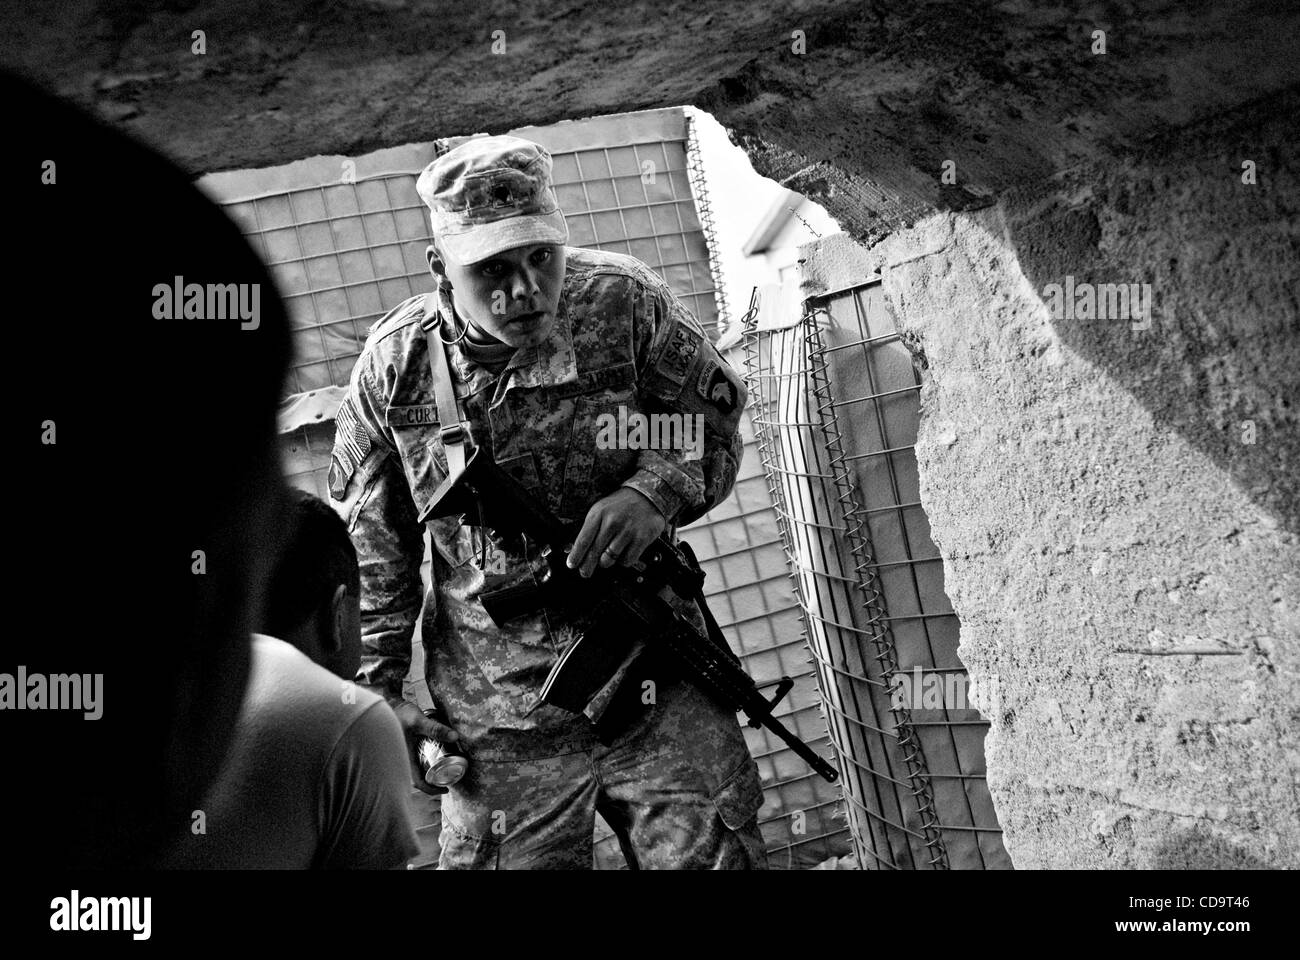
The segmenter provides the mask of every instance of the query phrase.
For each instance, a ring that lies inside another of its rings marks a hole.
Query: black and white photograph
[[[286,922],[315,949],[381,943],[380,907],[407,918],[384,939],[454,949],[492,930],[536,950],[507,901],[668,937],[675,910],[814,943],[875,898],[910,940],[903,901],[931,902],[957,938],[995,922],[1004,941],[1182,946],[1192,936],[1237,951],[1283,918],[1274,880],[1300,863],[1300,6],[1262,2],[1027,2],[1015,0],[454,4],[440,0],[76,0],[5,4],[0,73],[8,128],[4,182],[20,194],[9,243],[10,358],[11,617],[0,665],[3,842],[14,887],[0,924],[19,943],[199,943]],[[493,880],[420,878],[442,871],[503,872]],[[838,871],[846,876],[755,879],[756,872]],[[946,888],[929,871],[980,872]],[[698,876],[638,882],[642,870]],[[539,888],[533,870],[567,874]]]

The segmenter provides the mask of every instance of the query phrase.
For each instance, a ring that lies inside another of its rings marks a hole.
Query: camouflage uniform
[[[421,515],[446,473],[423,320],[423,296],[400,304],[373,327],[338,415],[330,485],[335,506],[349,526],[361,564],[364,659],[357,679],[400,699],[417,618],[422,618],[427,683],[470,760],[470,774],[443,799],[442,867],[527,866],[590,866],[593,813],[598,807],[639,863],[651,866],[763,867],[766,863],[756,819],[762,789],[735,716],[645,661],[625,685],[656,680],[657,700],[609,747],[599,744],[588,719],[539,702],[539,690],[573,630],[552,610],[517,618],[501,629],[490,622],[479,594],[518,579],[536,556],[536,546],[499,537],[469,516],[430,520],[433,591],[423,597]],[[649,497],[674,527],[696,520],[730,491],[741,454],[738,426],[745,388],[662,278],[630,256],[566,247],[567,265],[553,331],[541,345],[518,350],[498,376],[471,362],[456,345],[448,349],[457,397],[475,443],[565,520],[581,520],[593,502],[625,485]],[[681,449],[598,449],[597,417],[626,411],[703,416],[703,457],[691,461]],[[451,297],[439,287],[435,300],[445,321],[454,314]]]

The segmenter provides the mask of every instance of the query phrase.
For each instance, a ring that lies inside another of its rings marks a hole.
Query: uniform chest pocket
[[[639,412],[635,391],[629,386],[598,390],[572,398],[573,411],[565,463],[563,490],[559,512],[567,520],[581,520],[593,502],[615,490],[633,471],[638,449],[628,441],[636,439],[627,430],[629,422],[634,425]]]
[[[436,422],[431,426],[395,426],[392,432],[417,516],[422,516],[431,503],[435,493],[447,475],[446,459],[437,440],[438,426]],[[461,526],[459,516],[430,519],[426,524],[433,546],[447,563],[454,568],[467,563],[478,548],[477,543],[471,540],[468,529]]]
[[[393,431],[398,447],[417,516],[422,516],[432,504],[436,493],[448,474],[446,456],[438,437],[437,425],[431,428],[417,428],[397,429]],[[433,547],[452,568],[461,567],[482,552],[482,540],[461,522],[461,515],[428,518],[426,524]],[[475,522],[475,517],[466,515],[465,519],[471,523]]]
[[[396,447],[418,516],[427,508],[435,492],[447,474],[446,460],[437,441],[438,427],[436,423],[431,426],[416,426],[396,427],[392,431]]]

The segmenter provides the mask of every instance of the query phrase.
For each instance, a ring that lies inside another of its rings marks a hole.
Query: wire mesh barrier
[[[707,329],[711,338],[716,342],[721,334],[730,328],[730,316],[727,301],[723,291],[724,287],[721,262],[717,245],[713,212],[706,181],[703,157],[698,137],[695,132],[694,121],[690,115],[686,113],[687,139],[687,164],[689,179],[694,195],[696,211],[709,255],[708,263],[717,312],[713,324]]]
[[[957,656],[958,623],[944,591],[942,563],[920,503],[914,446],[919,418],[920,380],[874,280],[808,300],[802,312],[750,309],[742,340],[759,451],[814,662],[830,735],[839,757],[848,822],[859,862],[868,869],[1010,868],[984,775],[983,740],[987,724],[966,702],[966,673]]]

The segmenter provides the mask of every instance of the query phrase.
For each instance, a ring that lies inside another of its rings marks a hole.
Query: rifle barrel
[[[772,715],[769,709],[755,717],[746,710],[746,714],[779,737],[818,774],[829,783],[835,783],[839,777],[839,772]]]

